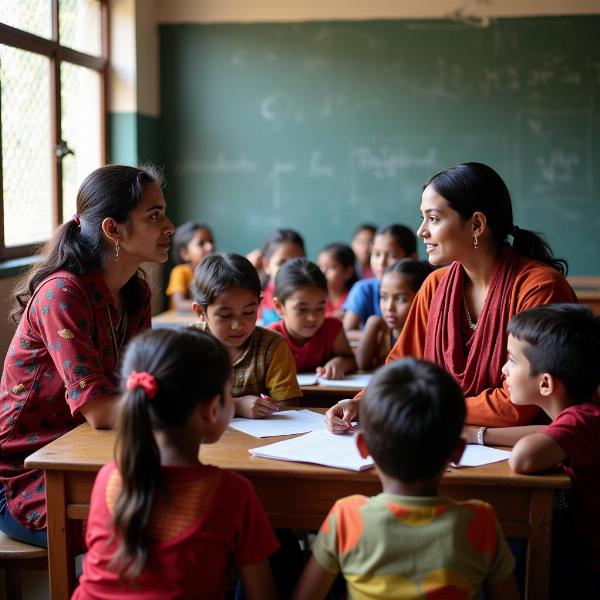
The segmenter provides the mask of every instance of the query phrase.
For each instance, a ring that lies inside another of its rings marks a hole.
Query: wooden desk
[[[596,314],[600,315],[600,277],[588,276],[574,276],[567,279],[573,288],[581,304],[589,305]]]
[[[322,385],[312,385],[300,386],[303,396],[300,401],[300,407],[310,407],[329,408],[340,400],[346,398],[352,398],[362,389],[355,387],[338,387]]]
[[[198,323],[198,318],[196,314],[192,312],[181,312],[174,310],[167,310],[152,317],[152,328],[179,328],[186,327],[189,325]]]
[[[351,494],[373,495],[382,490],[374,471],[353,472],[312,465],[257,458],[248,453],[249,448],[271,443],[283,438],[257,439],[229,428],[217,444],[204,446],[200,451],[203,462],[239,472],[252,482],[265,507],[274,527],[318,528],[335,500]],[[113,457],[114,431],[97,431],[84,424],[31,455],[25,462],[26,466],[45,470],[48,517],[49,564],[51,597],[55,600],[68,598],[75,584],[74,561],[75,550],[73,532],[79,522],[87,517],[91,490],[97,471]],[[526,598],[543,600],[548,596],[553,491],[570,487],[568,477],[561,473],[533,476],[514,475],[505,461],[482,467],[453,470],[445,475],[441,492],[457,499],[480,498],[493,504],[507,536],[528,539]]]

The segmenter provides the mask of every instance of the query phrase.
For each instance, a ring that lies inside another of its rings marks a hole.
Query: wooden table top
[[[248,449],[286,439],[290,436],[256,438],[228,428],[216,444],[202,446],[200,453],[202,462],[233,470],[239,473],[258,473],[272,477],[321,479],[353,481],[373,481],[377,478],[374,469],[357,472],[304,463],[289,462],[255,457],[249,454]],[[73,471],[97,471],[105,464],[112,460],[115,434],[114,430],[94,430],[86,423],[30,455],[25,463],[28,468]],[[567,476],[558,470],[530,476],[514,474],[510,469],[506,460],[478,467],[451,469],[444,475],[444,484],[448,486],[469,484],[477,481],[478,485],[496,485],[538,488],[569,488],[570,484]]]

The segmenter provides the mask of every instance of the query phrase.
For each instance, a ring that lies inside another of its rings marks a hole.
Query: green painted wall
[[[135,112],[109,113],[108,118],[109,152],[109,163],[124,164],[135,166],[142,163],[159,164],[159,141],[158,137],[159,125],[159,119]]]

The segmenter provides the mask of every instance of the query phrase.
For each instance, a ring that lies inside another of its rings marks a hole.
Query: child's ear
[[[367,458],[371,455],[365,439],[363,433],[359,431],[356,436],[355,442],[360,454],[362,458]]]
[[[546,397],[553,395],[556,391],[557,381],[550,373],[544,373],[539,376],[539,392],[541,396]]]
[[[456,446],[454,450],[450,456],[450,462],[455,464],[459,463],[464,451],[466,444],[466,440],[461,437],[458,441]]]
[[[201,321],[206,322],[207,318],[206,312],[204,308],[196,302],[194,301],[192,304],[192,308],[195,313],[200,319]]]
[[[218,420],[221,403],[221,394],[217,394],[207,401],[199,403],[198,408],[201,419],[210,423],[210,424],[214,424]]]
[[[276,312],[279,316],[283,318],[284,314],[284,304],[277,297],[273,297],[273,306]]]

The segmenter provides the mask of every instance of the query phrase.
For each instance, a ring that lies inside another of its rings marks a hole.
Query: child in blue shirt
[[[382,316],[379,305],[380,289],[380,282],[385,268],[403,257],[416,258],[416,236],[408,227],[398,224],[394,224],[379,229],[376,233],[371,254],[371,266],[375,277],[360,280],[354,284],[344,304],[344,316],[343,320],[344,328],[350,340],[359,340],[361,336],[361,330],[369,316],[374,315]]]

